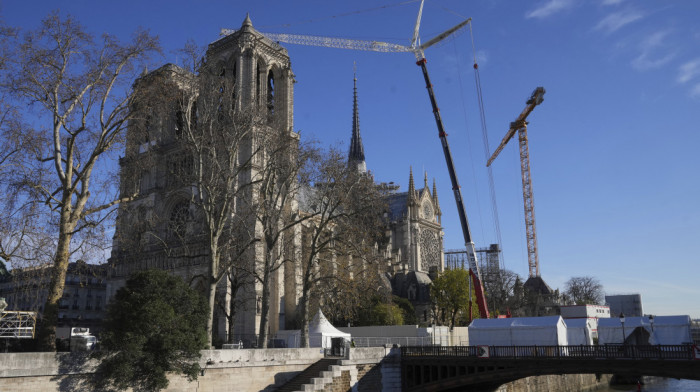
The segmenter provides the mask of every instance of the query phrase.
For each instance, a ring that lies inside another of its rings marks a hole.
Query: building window
[[[271,116],[274,114],[275,102],[275,84],[274,75],[271,69],[268,73],[267,82],[267,107],[269,115]]]
[[[172,234],[178,238],[182,238],[186,235],[187,229],[187,225],[190,219],[189,205],[189,201],[182,201],[174,206],[171,212],[170,219],[169,228]]]

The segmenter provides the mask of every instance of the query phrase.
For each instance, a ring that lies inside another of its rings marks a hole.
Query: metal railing
[[[354,337],[353,335],[352,340],[354,347],[381,347],[386,345],[415,346],[433,346],[433,340],[430,336],[424,337]]]
[[[24,338],[29,339],[34,338],[35,328],[37,315],[36,312],[18,311],[5,311],[0,313],[0,338]]]
[[[417,356],[434,357],[470,357],[516,359],[548,358],[565,360],[570,359],[652,359],[675,360],[695,360],[695,355],[693,345],[613,345],[585,346],[578,346],[437,346],[401,347],[401,355],[407,357]]]

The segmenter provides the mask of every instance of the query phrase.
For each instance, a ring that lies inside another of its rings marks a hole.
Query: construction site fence
[[[439,337],[433,337],[428,336],[424,337],[352,337],[350,347],[382,347],[387,345],[412,346],[429,346],[439,344]],[[224,342],[227,348],[259,348],[258,343],[258,335],[254,334],[237,334],[228,342]],[[300,347],[299,336],[290,336],[285,339],[279,339],[274,337],[268,338],[267,348],[281,348]],[[308,336],[310,347],[317,347],[321,346],[321,341],[319,336]]]
[[[382,347],[387,345],[414,346],[431,346],[437,344],[432,337],[429,336],[425,337],[352,337],[351,346],[358,347]]]
[[[586,346],[582,345],[576,346],[431,346],[401,347],[401,355],[408,357],[412,356],[443,357],[470,357],[516,359],[523,358],[548,358],[565,360],[570,359],[657,359],[693,360],[698,359],[696,345],[685,344],[683,345],[600,345]]]

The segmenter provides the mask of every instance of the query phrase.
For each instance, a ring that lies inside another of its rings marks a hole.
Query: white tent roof
[[[343,338],[349,341],[351,338],[351,334],[343,332],[335,328],[326,318],[320,309],[309,324],[309,341],[311,347],[316,347],[331,348],[331,338]]]
[[[566,325],[560,316],[549,316],[547,317],[534,317],[491,319],[474,319],[468,328],[470,345],[494,345],[499,346],[522,345],[567,345]]]
[[[625,317],[624,328],[625,340],[639,327],[644,328],[650,335],[649,344],[676,345],[690,342],[690,317],[686,315],[678,316],[654,316],[653,330],[648,316],[638,317]],[[623,329],[619,318],[599,319],[598,330],[599,344],[618,343],[622,343],[622,337]]]
[[[343,337],[350,338],[351,334],[343,332],[334,327],[327,319],[324,315],[320,309],[309,324],[309,335],[320,334],[326,336],[339,337]]]

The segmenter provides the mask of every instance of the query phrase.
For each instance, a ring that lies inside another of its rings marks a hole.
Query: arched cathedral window
[[[232,107],[235,111],[236,106],[237,94],[237,70],[236,63],[233,64],[232,73],[232,103]]]
[[[431,267],[439,265],[440,257],[440,248],[438,239],[435,233],[430,230],[421,230],[420,239],[422,268],[425,272]]]
[[[255,101],[258,105],[258,108],[260,104],[261,86],[261,70],[259,62],[257,65],[256,74],[256,82],[255,86],[256,90],[255,93]]]
[[[274,114],[275,100],[275,94],[274,87],[275,89],[274,83],[275,83],[273,71],[271,69],[268,73],[267,82],[267,108],[270,115]]]
[[[175,205],[171,211],[169,223],[169,229],[171,234],[178,238],[183,238],[186,234],[187,230],[187,226],[190,220],[189,201],[181,201]]]

